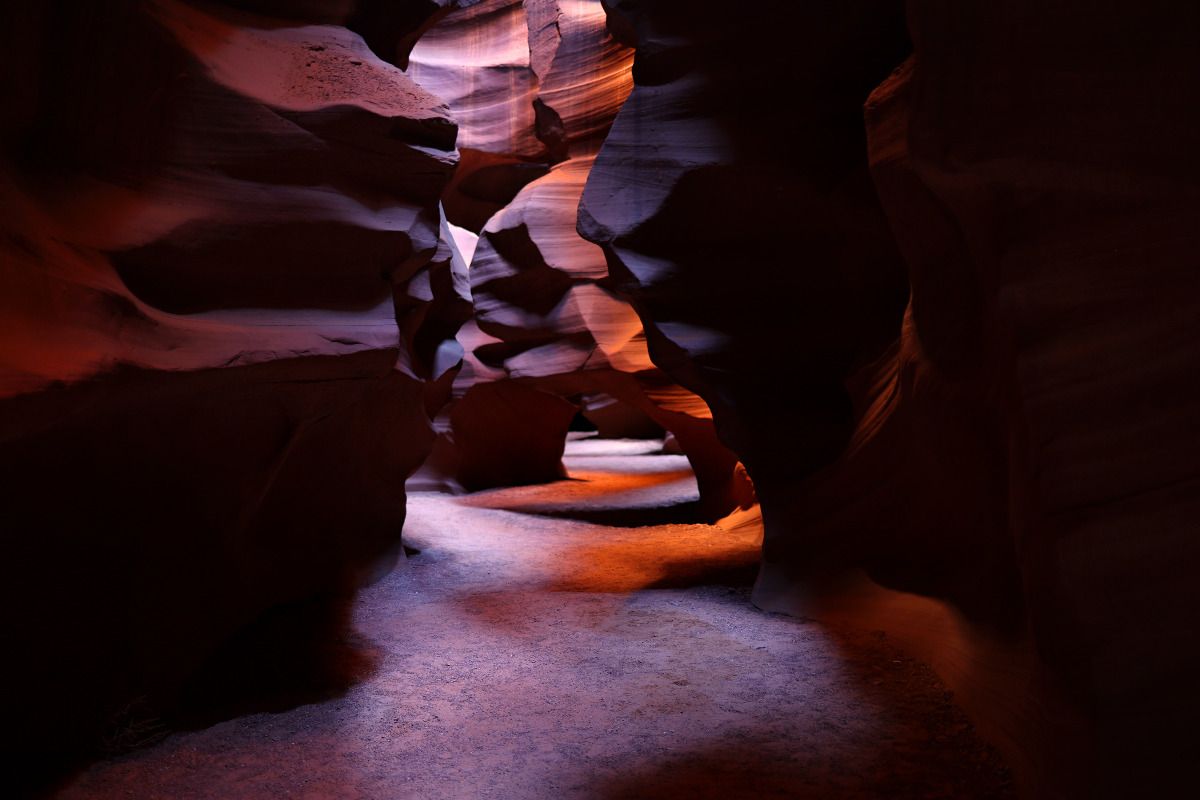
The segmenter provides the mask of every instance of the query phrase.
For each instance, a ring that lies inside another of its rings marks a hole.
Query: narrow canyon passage
[[[836,629],[755,609],[748,599],[762,533],[675,521],[692,515],[697,487],[683,456],[658,454],[659,441],[575,439],[566,446],[569,481],[461,495],[412,494],[405,541],[420,553],[361,594],[354,607],[351,642],[371,669],[343,695],[283,711],[238,716],[94,766],[58,794],[64,798],[513,798],[1007,797],[1009,780],[996,755],[979,742],[930,669],[895,650],[881,633]]]
[[[7,773],[0,797],[142,798],[988,798],[1054,800],[1194,797],[1200,752],[1200,450],[1200,2],[865,0],[45,0],[6,4],[0,40],[0,514]]]

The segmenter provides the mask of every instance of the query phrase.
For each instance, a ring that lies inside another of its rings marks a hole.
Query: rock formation
[[[1041,728],[1043,752],[1029,755],[1039,773],[1068,772],[1067,793],[1119,796],[1170,791],[1193,768],[1200,697],[1186,677],[1200,662],[1194,635],[1198,609],[1191,576],[1200,564],[1200,545],[1188,532],[1200,508],[1190,486],[1200,477],[1200,465],[1190,448],[1199,409],[1190,388],[1200,360],[1200,281],[1187,264],[1196,248],[1200,168],[1193,141],[1174,132],[1194,129],[1200,89],[1200,11],[1166,2],[1103,8],[1072,2],[1049,9],[1029,1],[971,10],[945,3],[909,4],[916,55],[872,95],[867,117],[873,172],[909,270],[912,295],[896,359],[882,368],[892,399],[875,395],[860,427],[878,431],[863,439],[861,459],[878,464],[870,439],[888,439],[923,484],[891,478],[907,517],[924,510],[924,538],[962,566],[1015,555],[1039,679],[1054,687],[1047,702],[1065,697],[1067,719]],[[913,460],[935,423],[941,438],[929,457]],[[839,466],[843,481],[860,479],[856,457]],[[1068,745],[1055,740],[1071,727],[1087,733]]]
[[[459,148],[463,157],[444,199],[450,221],[476,232],[528,182],[544,174],[551,164],[565,160],[573,151],[595,150],[629,90],[632,52],[607,35],[603,10],[598,0],[484,0],[472,3],[461,3],[425,31],[407,59],[407,74],[448,102],[460,124]]]
[[[564,477],[560,457],[568,427],[580,407],[611,435],[662,428],[671,431],[696,468],[706,515],[715,519],[752,502],[752,491],[732,454],[716,439],[705,402],[667,379],[650,361],[640,320],[625,299],[612,290],[603,251],[576,233],[576,211],[596,150],[631,85],[629,49],[612,40],[600,2],[491,0],[449,14],[426,33],[411,53],[409,74],[447,98],[461,126],[462,161],[446,201],[451,219],[481,233],[470,270],[475,319],[459,335],[469,354],[455,385],[456,403],[438,420],[442,435],[428,466],[414,480],[412,486],[479,489],[491,486],[546,481]]]
[[[66,749],[92,737],[135,702],[160,711],[190,672],[233,632],[273,605],[344,590],[396,559],[404,515],[404,483],[433,443],[426,408],[445,396],[460,353],[452,337],[468,312],[464,269],[441,217],[438,200],[455,164],[455,124],[444,102],[372,52],[345,24],[350,4],[291,5],[285,20],[222,7],[156,0],[79,8],[65,2],[27,9],[6,25],[0,262],[0,481],[6,538],[5,629],[10,654],[7,684],[27,698],[8,709],[22,749]],[[268,12],[283,4],[232,4]]]
[[[876,584],[840,583],[860,621],[884,627],[935,663],[987,734],[1005,748],[1027,793],[1042,796],[1124,796],[1167,791],[1186,769],[1199,695],[1187,685],[1198,659],[1190,577],[1200,565],[1192,528],[1197,460],[1189,451],[1197,408],[1189,385],[1200,360],[1195,333],[1197,285],[1190,263],[1197,210],[1195,145],[1183,134],[1195,128],[1200,20],[1195,10],[1164,2],[1134,7],[1020,2],[988,7],[914,0],[906,8],[916,54],[905,62],[899,3],[758,4],[735,22],[687,3],[612,0],[611,26],[637,45],[636,86],[597,159],[580,209],[580,231],[603,246],[644,321],[654,363],[709,401],[723,439],[748,466],[762,501],[766,540],[756,599],[763,607],[812,614],[838,606],[817,585],[831,574],[863,567]],[[949,601],[944,605],[878,589],[879,584]],[[786,104],[771,94],[789,86]]]
[[[61,1],[14,6],[0,26],[0,489],[5,551],[10,752],[71,750],[171,707],[202,663],[265,611],[347,593],[397,560],[409,486],[456,490],[559,479],[564,438],[581,410],[606,436],[662,433],[692,461],[710,519],[761,500],[765,542],[755,601],[766,610],[855,618],[932,662],[1032,796],[1168,796],[1197,753],[1197,601],[1197,434],[1199,149],[1200,11],[1186,3],[965,3],[946,0],[764,0],[735,7],[715,0],[121,0],[85,5]]]
[[[637,38],[637,85],[614,124],[583,195],[578,226],[585,237],[604,245],[622,290],[631,294],[644,322],[654,362],[709,403],[723,440],[737,452],[751,473],[767,514],[810,470],[834,457],[845,443],[852,421],[844,377],[886,347],[902,311],[905,288],[902,267],[870,181],[861,120],[861,101],[904,54],[905,43],[899,3],[817,3],[804,13],[785,14],[785,4],[771,3],[731,20],[713,4],[629,2],[610,3],[615,28]],[[778,354],[782,325],[793,345],[786,360]],[[784,453],[779,439],[806,442],[800,453]],[[789,86],[789,102],[777,101],[778,86]],[[796,29],[804,30],[803,44],[795,43]],[[789,24],[770,23],[780,13]]]

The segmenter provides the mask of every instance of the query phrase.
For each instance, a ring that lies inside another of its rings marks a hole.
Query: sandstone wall
[[[709,403],[722,438],[748,466],[763,505],[764,562],[755,597],[765,608],[844,617],[887,629],[936,665],[989,737],[1004,746],[1027,793],[1048,796],[1121,796],[1167,790],[1183,775],[1197,739],[1189,724],[1200,696],[1185,681],[1200,655],[1191,637],[1199,607],[1188,588],[1200,560],[1192,530],[1197,459],[1193,456],[1196,276],[1191,267],[1196,206],[1197,14],[1178,4],[965,4],[948,2],[763,4],[722,14],[716,5],[612,0],[609,25],[637,46],[634,89],[597,159],[580,206],[580,231],[603,247],[643,320],[654,362]],[[916,52],[905,61],[905,24]]]
[[[21,749],[69,748],[94,738],[135,703],[158,710],[220,642],[272,605],[344,591],[396,560],[404,514],[404,482],[433,444],[427,408],[445,394],[460,352],[452,338],[464,314],[464,267],[447,238],[438,199],[455,165],[456,125],[445,103],[378,56],[345,24],[354,9],[317,2],[271,18],[232,7],[158,0],[99,4],[48,3],[12,11],[5,29],[0,288],[0,487],[6,555],[4,601],[10,687],[23,697],[9,710]]]
[[[447,98],[462,127],[463,161],[445,198],[451,220],[480,234],[469,271],[475,317],[458,336],[468,354],[454,385],[455,404],[441,414],[436,451],[411,486],[460,490],[563,478],[562,447],[573,416],[580,409],[610,435],[671,430],[697,470],[706,515],[714,519],[753,502],[753,493],[733,455],[717,440],[705,402],[668,379],[649,359],[641,322],[626,298],[614,290],[603,251],[576,233],[576,210],[597,150],[631,87],[631,50],[608,33],[604,9],[597,0],[491,0],[452,12],[430,28],[412,51],[409,74]]]

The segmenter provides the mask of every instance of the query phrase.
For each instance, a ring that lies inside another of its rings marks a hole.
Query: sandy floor
[[[353,630],[342,643],[358,658],[359,678],[336,696],[273,713],[251,713],[171,736],[152,746],[93,766],[58,793],[58,797],[203,798],[728,798],[1007,797],[1009,781],[994,754],[978,742],[926,666],[900,655],[879,633],[828,628],[756,611],[748,601],[758,536],[687,523],[629,527],[637,519],[689,519],[696,490],[684,457],[645,454],[654,447],[638,442],[577,441],[569,447],[570,480],[544,486],[498,490],[461,497],[413,494],[405,539],[421,552],[362,595],[353,609]]]

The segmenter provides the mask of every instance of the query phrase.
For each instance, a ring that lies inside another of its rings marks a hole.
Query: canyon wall
[[[0,241],[0,475],[5,539],[6,686],[22,696],[8,707],[16,751],[70,750],[139,715],[159,715],[192,671],[236,630],[273,605],[346,591],[396,561],[405,511],[404,482],[433,444],[427,409],[445,395],[461,352],[453,339],[457,324],[469,314],[464,267],[440,212],[439,197],[455,166],[456,124],[444,102],[382,59],[349,27],[362,17],[349,3],[195,5],[157,0],[98,4],[46,3],[5,12],[3,154],[0,166],[4,234]],[[374,11],[371,39],[396,44],[436,6]]]
[[[91,8],[59,1],[5,11],[0,173],[0,496],[7,549],[4,597],[15,752],[72,747],[167,703],[221,642],[272,606],[347,592],[398,558],[407,478],[415,488],[472,489],[561,478],[563,438],[580,409],[608,436],[668,431],[694,464],[709,519],[761,500],[766,540],[755,602],[772,611],[849,617],[883,629],[933,663],[986,734],[1003,748],[1031,796],[1166,794],[1197,752],[1197,539],[1197,271],[1200,165],[1193,140],[1200,92],[1200,12],[1181,2],[957,4],[948,0],[766,0],[734,9],[715,0],[326,0],[201,3],[120,0]]]
[[[847,440],[854,421],[844,378],[886,348],[902,313],[905,293],[903,268],[869,176],[861,114],[862,100],[905,54],[906,42],[899,3],[806,4],[804,13],[777,2],[728,16],[714,4],[630,2],[610,4],[610,27],[637,43],[636,85],[597,158],[580,205],[579,231],[605,248],[616,286],[631,296],[644,321],[652,359],[677,382],[700,395],[712,409],[720,436],[747,466],[767,515],[817,466],[835,457]],[[802,448],[781,447],[779,443],[803,441]]]
[[[905,461],[940,492],[907,487],[909,508],[936,508],[945,541],[970,528],[992,554],[1006,541],[1015,556],[1031,642],[1050,701],[1064,699],[1068,720],[1041,729],[1044,773],[1058,769],[1057,754],[1078,758],[1082,780],[1063,791],[1112,796],[1171,790],[1190,770],[1200,743],[1192,722],[1200,708],[1200,695],[1186,678],[1200,663],[1195,634],[1200,607],[1191,588],[1200,559],[1195,523],[1200,465],[1193,452],[1200,409],[1190,388],[1200,360],[1200,279],[1193,268],[1200,200],[1194,141],[1200,85],[1200,11],[1168,2],[1125,7],[1019,2],[988,9],[915,1],[908,8],[916,55],[871,97],[866,114],[873,171],[909,269],[913,292],[893,374],[894,401],[875,401],[867,417],[915,454],[934,419],[944,436],[933,457]],[[1065,746],[1055,739],[1078,724],[1085,738]],[[837,468],[842,480],[862,478],[851,458]]]
[[[464,157],[445,199],[450,221],[480,235],[469,270],[475,318],[459,333],[467,357],[454,385],[455,400],[438,419],[439,437],[434,454],[410,486],[456,490],[548,481],[565,477],[560,458],[569,425],[579,410],[595,422],[602,435],[646,435],[669,430],[696,469],[705,516],[713,520],[753,503],[753,492],[733,454],[717,440],[707,406],[700,398],[668,379],[650,360],[641,322],[626,299],[614,291],[603,251],[576,233],[576,207],[600,145],[631,86],[632,51],[607,32],[605,11],[598,0],[489,0],[448,14],[427,31],[410,53],[408,74],[448,99],[461,128],[459,144]]]
[[[1004,748],[1026,793],[1046,797],[1111,796],[1170,790],[1198,750],[1193,720],[1200,697],[1187,679],[1200,659],[1194,636],[1199,605],[1189,587],[1200,564],[1195,528],[1197,461],[1192,452],[1198,410],[1190,384],[1200,362],[1194,258],[1197,213],[1196,104],[1200,88],[1200,14],[1177,4],[1122,5],[951,2],[758,4],[730,20],[704,4],[611,0],[609,24],[637,46],[634,88],[597,160],[580,204],[580,231],[603,247],[644,321],[654,362],[712,406],[721,436],[749,468],[763,506],[766,542],[755,602],[769,609],[847,617],[886,629],[935,664],[988,736]],[[904,60],[906,20],[915,54]]]

